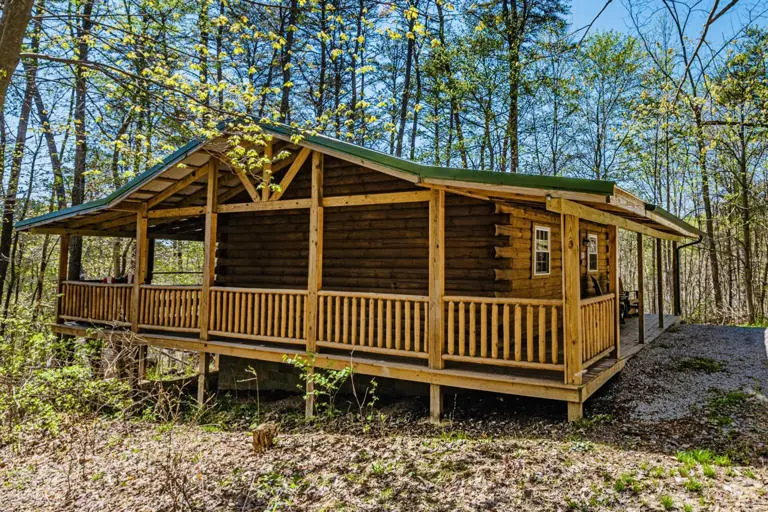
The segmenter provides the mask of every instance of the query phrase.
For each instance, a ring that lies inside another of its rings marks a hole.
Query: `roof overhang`
[[[595,210],[606,212],[614,220],[621,218],[634,223],[622,222],[626,226],[642,226],[671,238],[696,238],[701,235],[695,228],[660,208],[643,201],[608,181],[471,170],[424,165],[321,135],[305,134],[283,125],[260,125],[265,132],[289,148],[307,147],[338,159],[370,168],[427,188],[438,188],[451,192],[489,200],[539,202],[543,208],[554,198],[587,206]],[[193,175],[217,155],[221,155],[226,149],[226,131],[219,136],[206,140],[196,139],[181,147],[162,161],[104,198],[21,221],[15,226],[20,231],[106,236],[133,236],[136,214],[141,204],[156,197],[185,179],[192,184],[182,197],[170,197],[175,206],[187,206],[190,211],[195,205],[194,194],[204,190],[206,178],[196,181],[197,177]],[[185,238],[183,222],[176,228],[161,231],[164,238]],[[200,237],[200,226],[195,225],[192,230],[191,239]],[[168,223],[169,219],[153,219],[157,223]],[[97,230],[90,226],[97,222],[102,229]],[[232,187],[240,186],[235,179]]]

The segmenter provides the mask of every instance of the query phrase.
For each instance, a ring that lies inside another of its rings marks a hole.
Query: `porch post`
[[[324,163],[323,154],[313,150],[312,155],[312,173],[309,236],[308,286],[308,303],[306,315],[306,350],[309,355],[315,353],[317,348],[317,322],[318,292],[322,287],[323,232],[324,210],[322,206],[323,186],[323,169]],[[305,413],[306,417],[312,417],[314,413],[314,388],[312,380],[308,379],[306,383],[306,396]]]
[[[207,196],[205,208],[204,258],[199,317],[200,340],[204,341],[208,340],[210,298],[210,289],[213,285],[215,280],[215,256],[217,236],[218,171],[212,160],[208,165]]]
[[[134,336],[134,344],[138,341],[135,335],[139,332],[140,301],[141,285],[145,283],[148,265],[148,240],[147,236],[148,222],[147,203],[143,202],[137,212],[136,231],[135,266],[132,292],[131,315],[131,329]],[[129,371],[132,379],[135,371],[136,384],[144,378],[146,371],[146,345],[138,345],[136,353],[136,365],[131,364]],[[121,351],[128,347],[121,347]]]
[[[583,375],[582,368],[582,343],[580,301],[581,297],[580,286],[580,253],[579,218],[573,215],[565,214],[561,216],[563,300],[563,343],[565,370],[564,375],[566,384],[581,384]],[[567,413],[568,421],[577,421],[583,417],[583,405],[582,401],[568,402]]]
[[[131,317],[132,333],[138,333],[140,302],[140,287],[144,282],[146,277],[148,246],[147,232],[148,228],[147,203],[142,203],[137,213],[136,226],[136,236],[135,263],[132,294]]]
[[[445,192],[441,190],[432,190],[429,205],[429,313],[428,321],[429,325],[428,358],[429,368],[442,369],[444,365],[442,354],[444,343],[443,303],[445,274]],[[438,424],[442,411],[442,391],[440,385],[430,383],[430,421]]]
[[[645,342],[645,326],[644,322],[645,318],[644,299],[644,256],[643,237],[642,233],[638,232],[637,237],[637,289],[638,311],[638,342],[642,344]]]
[[[609,228],[609,272],[610,288],[614,296],[614,323],[612,331],[616,359],[620,358],[620,299],[619,295],[620,285],[619,281],[620,277],[620,270],[619,265],[620,263],[618,227],[612,224]]]
[[[215,256],[217,237],[218,179],[218,170],[212,159],[208,164],[207,192],[205,210],[204,259],[199,315],[199,322],[200,340],[204,342],[208,340],[210,301],[211,288],[215,280]],[[198,391],[197,396],[198,406],[203,406],[206,400],[207,382],[209,370],[210,354],[201,350],[199,355],[198,374]]]
[[[658,325],[660,329],[664,329],[664,300],[663,277],[662,244],[662,240],[658,238],[656,240],[656,259],[657,263],[656,267],[657,273],[656,277],[657,281],[657,289],[658,297],[657,295],[658,313]]]
[[[561,217],[563,271],[563,310],[565,378],[565,382],[569,384],[580,384],[582,379],[582,349],[580,303],[580,252],[579,219],[573,215],[566,214]],[[569,407],[569,420],[570,418],[571,407]]]
[[[680,261],[677,241],[672,241],[673,275],[673,313],[676,317],[681,315],[680,277]]]
[[[61,316],[63,312],[63,282],[67,279],[69,248],[70,237],[66,234],[60,235],[60,241],[58,265],[57,292],[56,315],[55,320],[56,324],[61,323]]]
[[[153,279],[154,268],[155,260],[155,255],[156,241],[153,237],[152,239],[148,239],[147,262],[144,283],[147,284],[151,284]]]

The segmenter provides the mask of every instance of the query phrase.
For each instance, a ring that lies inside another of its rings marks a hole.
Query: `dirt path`
[[[563,404],[486,394],[460,394],[449,408],[450,422],[439,428],[424,423],[425,401],[401,401],[381,406],[384,417],[363,423],[345,418],[307,426],[297,419],[303,407],[299,398],[260,405],[286,420],[277,446],[261,455],[252,454],[247,431],[218,431],[216,425],[170,427],[142,422],[103,422],[84,424],[62,436],[0,450],[0,510],[143,511],[188,510],[553,510],[723,510],[768,511],[767,431],[768,408],[764,394],[768,367],[762,330],[688,326],[667,334],[629,363],[623,374],[588,404],[586,420],[574,426],[563,422]]]

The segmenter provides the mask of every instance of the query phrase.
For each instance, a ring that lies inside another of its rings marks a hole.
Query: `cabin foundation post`
[[[207,398],[209,371],[209,367],[211,359],[211,354],[206,352],[200,352],[198,364],[197,401],[198,407],[202,408],[204,406]]]
[[[323,154],[313,150],[312,155],[312,172],[309,238],[308,287],[308,301],[306,319],[306,351],[310,358],[317,350],[318,318],[318,293],[322,287],[323,230],[324,210],[322,206],[323,190],[323,169],[324,163]],[[313,377],[313,368],[310,368],[307,374],[305,397],[305,416],[310,419],[315,413],[315,401]]]
[[[583,419],[583,402],[567,402],[567,416],[569,422],[574,422]]]
[[[657,238],[656,241],[656,263],[657,261],[656,270],[658,314],[658,325],[660,329],[664,330],[664,297],[663,276],[662,245],[662,240]]]
[[[429,205],[429,310],[428,322],[429,324],[428,357],[429,368],[441,369],[445,366],[442,356],[444,342],[443,301],[445,281],[445,192],[441,190],[432,190]],[[430,383],[430,422],[439,424],[442,412],[442,391],[440,385]]]
[[[637,235],[637,289],[638,311],[638,342],[642,345],[645,341],[645,315],[644,292],[644,257],[643,234],[638,232]]]

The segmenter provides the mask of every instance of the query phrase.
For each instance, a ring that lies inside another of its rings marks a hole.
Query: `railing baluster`
[[[499,327],[498,322],[498,304],[491,304],[491,311],[491,341],[492,357],[496,360],[498,357],[498,331]]]

